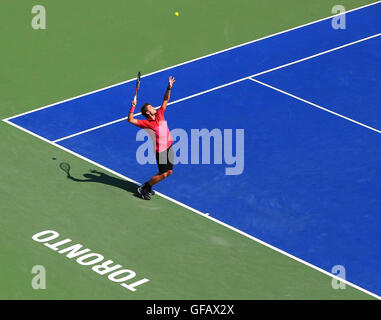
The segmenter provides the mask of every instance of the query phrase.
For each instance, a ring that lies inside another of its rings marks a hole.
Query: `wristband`
[[[171,87],[169,86],[168,85],[167,90],[171,90]]]
[[[133,105],[132,105],[129,112],[132,113],[134,113],[135,107],[137,106]]]

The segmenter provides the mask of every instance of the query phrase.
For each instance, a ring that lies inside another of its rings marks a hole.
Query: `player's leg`
[[[168,170],[168,171],[161,173],[160,172],[152,177],[147,183],[152,187],[153,186],[160,182],[169,176],[173,173],[173,170]]]
[[[168,149],[162,152],[156,154],[156,158],[158,166],[159,172],[159,173],[152,177],[147,183],[147,187],[151,195],[155,194],[155,193],[152,189],[153,186],[165,179],[169,176],[173,174],[174,153],[173,152],[171,145]]]
[[[151,195],[155,195],[155,191],[152,190],[152,187],[172,174],[174,172],[171,170],[165,172],[156,174],[147,182],[143,184],[138,188],[138,192],[142,197],[144,199],[149,200]]]
[[[149,200],[151,199],[150,196],[149,188],[147,188],[147,182],[138,187],[137,191],[144,200]]]

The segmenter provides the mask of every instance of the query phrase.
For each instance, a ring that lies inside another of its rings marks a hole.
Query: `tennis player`
[[[141,107],[141,113],[146,119],[144,120],[134,119],[134,112],[137,101],[135,96],[132,102],[128,117],[128,122],[140,128],[147,130],[150,134],[154,143],[158,168],[159,172],[148,181],[141,185],[137,190],[143,199],[150,200],[150,196],[155,194],[152,187],[169,176],[173,173],[173,166],[174,156],[172,148],[173,140],[166,122],[164,115],[170,97],[171,89],[175,80],[171,75],[168,80],[168,84],[161,107],[157,110],[147,102]]]

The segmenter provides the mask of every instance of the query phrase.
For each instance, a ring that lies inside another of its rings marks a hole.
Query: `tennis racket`
[[[135,102],[137,98],[137,94],[140,86],[141,75],[141,72],[138,72],[136,85],[136,89],[134,98]]]

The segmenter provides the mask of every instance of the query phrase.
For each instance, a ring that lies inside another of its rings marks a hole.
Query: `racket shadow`
[[[84,173],[83,178],[79,178],[73,177],[70,171],[66,172],[67,178],[73,181],[77,182],[98,183],[103,184],[121,189],[134,194],[135,196],[139,196],[137,192],[137,186],[134,184],[128,181],[112,176],[100,171],[96,170],[90,170],[90,173]]]

